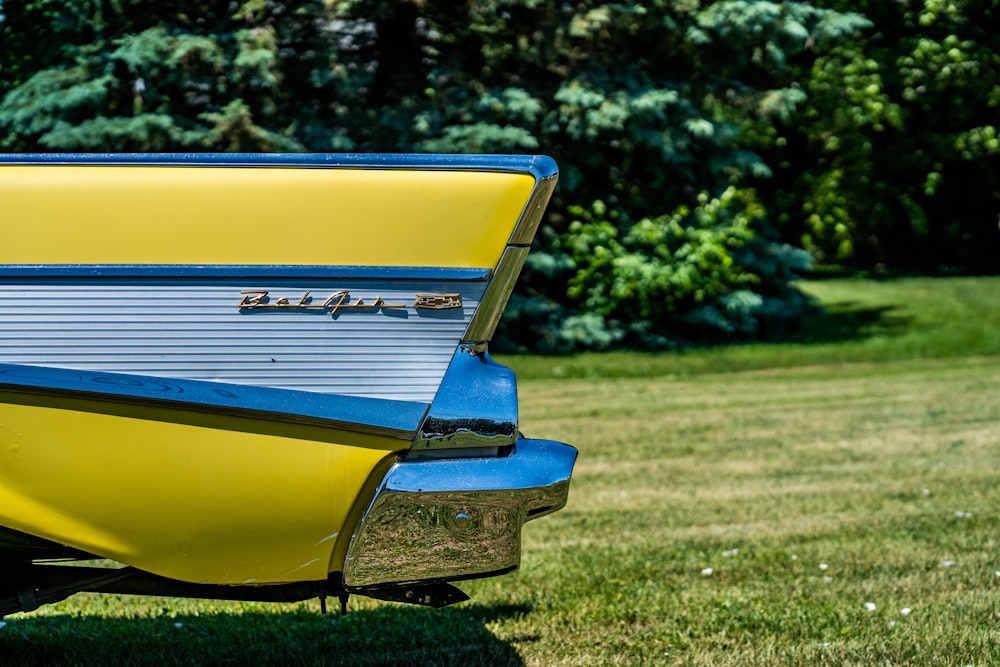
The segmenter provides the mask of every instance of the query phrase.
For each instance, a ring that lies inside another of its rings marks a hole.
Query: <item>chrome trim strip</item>
[[[490,340],[495,330],[528,254],[530,248],[509,246],[504,253],[480,303],[479,308],[473,318],[462,341],[477,343]]]
[[[345,586],[355,591],[407,583],[472,578],[515,569],[520,563],[520,533],[524,522],[561,509],[567,501],[570,479],[577,452],[575,448],[557,442],[518,439],[513,455],[499,458],[473,458],[398,462],[387,472],[351,541],[344,566]]]
[[[285,154],[223,153],[203,153],[61,154],[26,153],[0,155],[0,165],[22,165],[191,166],[272,167],[387,169],[444,170],[470,170],[521,173],[527,173],[539,178],[550,177],[555,163],[547,156],[515,155],[418,154],[329,154],[325,153]]]
[[[0,391],[84,398],[151,406],[210,411],[232,415],[330,427],[357,432],[408,440],[413,438],[427,409],[427,403],[325,394],[214,382],[153,377],[127,374],[84,371],[13,364],[0,364]]]
[[[323,279],[435,280],[464,281],[486,281],[492,274],[491,268],[475,268],[380,266],[245,265],[197,265],[147,264],[108,265],[96,264],[0,264],[0,278],[14,277],[23,278],[216,278],[251,279],[296,278]]]
[[[517,390],[513,371],[493,361],[483,348],[463,345],[457,349],[415,440],[412,451],[489,447],[496,448],[512,444],[517,440],[518,424]]]
[[[382,280],[375,279],[95,278],[20,278],[0,279],[0,363],[226,383],[431,404],[487,284],[482,281]],[[449,308],[430,308],[442,299]]]
[[[522,213],[521,218],[517,224],[509,242],[510,245],[530,245],[541,221],[547,205],[555,188],[558,177],[558,169],[556,163],[550,158],[546,156],[538,156],[534,158],[532,174],[537,178],[533,192]]]

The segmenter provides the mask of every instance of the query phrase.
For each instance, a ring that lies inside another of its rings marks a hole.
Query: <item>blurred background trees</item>
[[[997,227],[1000,208],[1000,35],[1000,5],[990,0],[906,0],[887,2],[867,0],[824,0],[818,3],[840,11],[862,12],[872,23],[872,27],[797,65],[806,97],[795,113],[772,134],[766,125],[755,130],[752,145],[774,168],[774,177],[760,188],[773,218],[789,241],[802,244],[819,262],[924,272],[956,271],[996,272],[1000,238]]]
[[[923,271],[992,271],[1000,240],[997,109],[1000,104],[1000,10],[984,0],[769,2],[738,0],[653,0],[615,3],[542,0],[371,0],[279,1],[9,0],[0,3],[0,149],[7,151],[155,151],[543,152],[552,155],[561,167],[560,184],[496,341],[501,347],[564,351],[626,345],[652,348],[786,336],[811,308],[793,282],[813,261],[867,270]]]

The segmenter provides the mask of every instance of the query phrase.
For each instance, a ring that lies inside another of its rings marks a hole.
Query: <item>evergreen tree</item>
[[[309,77],[313,71],[326,68],[321,6],[254,0],[239,4],[224,1],[185,3],[183,12],[176,3],[141,1],[123,3],[89,0],[69,4],[60,0],[33,0],[15,8],[8,3],[3,29],[4,61],[13,63],[5,79],[13,86],[0,105],[1,148],[20,151],[119,151],[232,150],[288,151],[303,150],[303,143],[293,136],[296,122],[311,123],[321,106]],[[297,93],[304,87],[311,104],[297,105]]]

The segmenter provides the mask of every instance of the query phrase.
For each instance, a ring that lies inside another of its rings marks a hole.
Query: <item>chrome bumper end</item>
[[[573,447],[550,441],[518,439],[510,456],[487,458],[461,458],[399,461],[389,470],[351,540],[344,566],[345,587],[354,591],[422,582],[450,581],[498,574],[518,568],[520,560],[521,526],[527,521],[556,511],[566,504],[571,473],[578,452]]]

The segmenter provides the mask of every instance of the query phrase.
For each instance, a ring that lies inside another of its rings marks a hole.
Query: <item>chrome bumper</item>
[[[519,439],[512,454],[503,457],[406,460],[397,463],[388,471],[350,542],[344,568],[344,580],[348,591],[421,582],[466,579],[514,570],[520,562],[520,532],[524,522],[558,510],[566,504],[571,473],[577,453],[574,447],[550,441]]]

